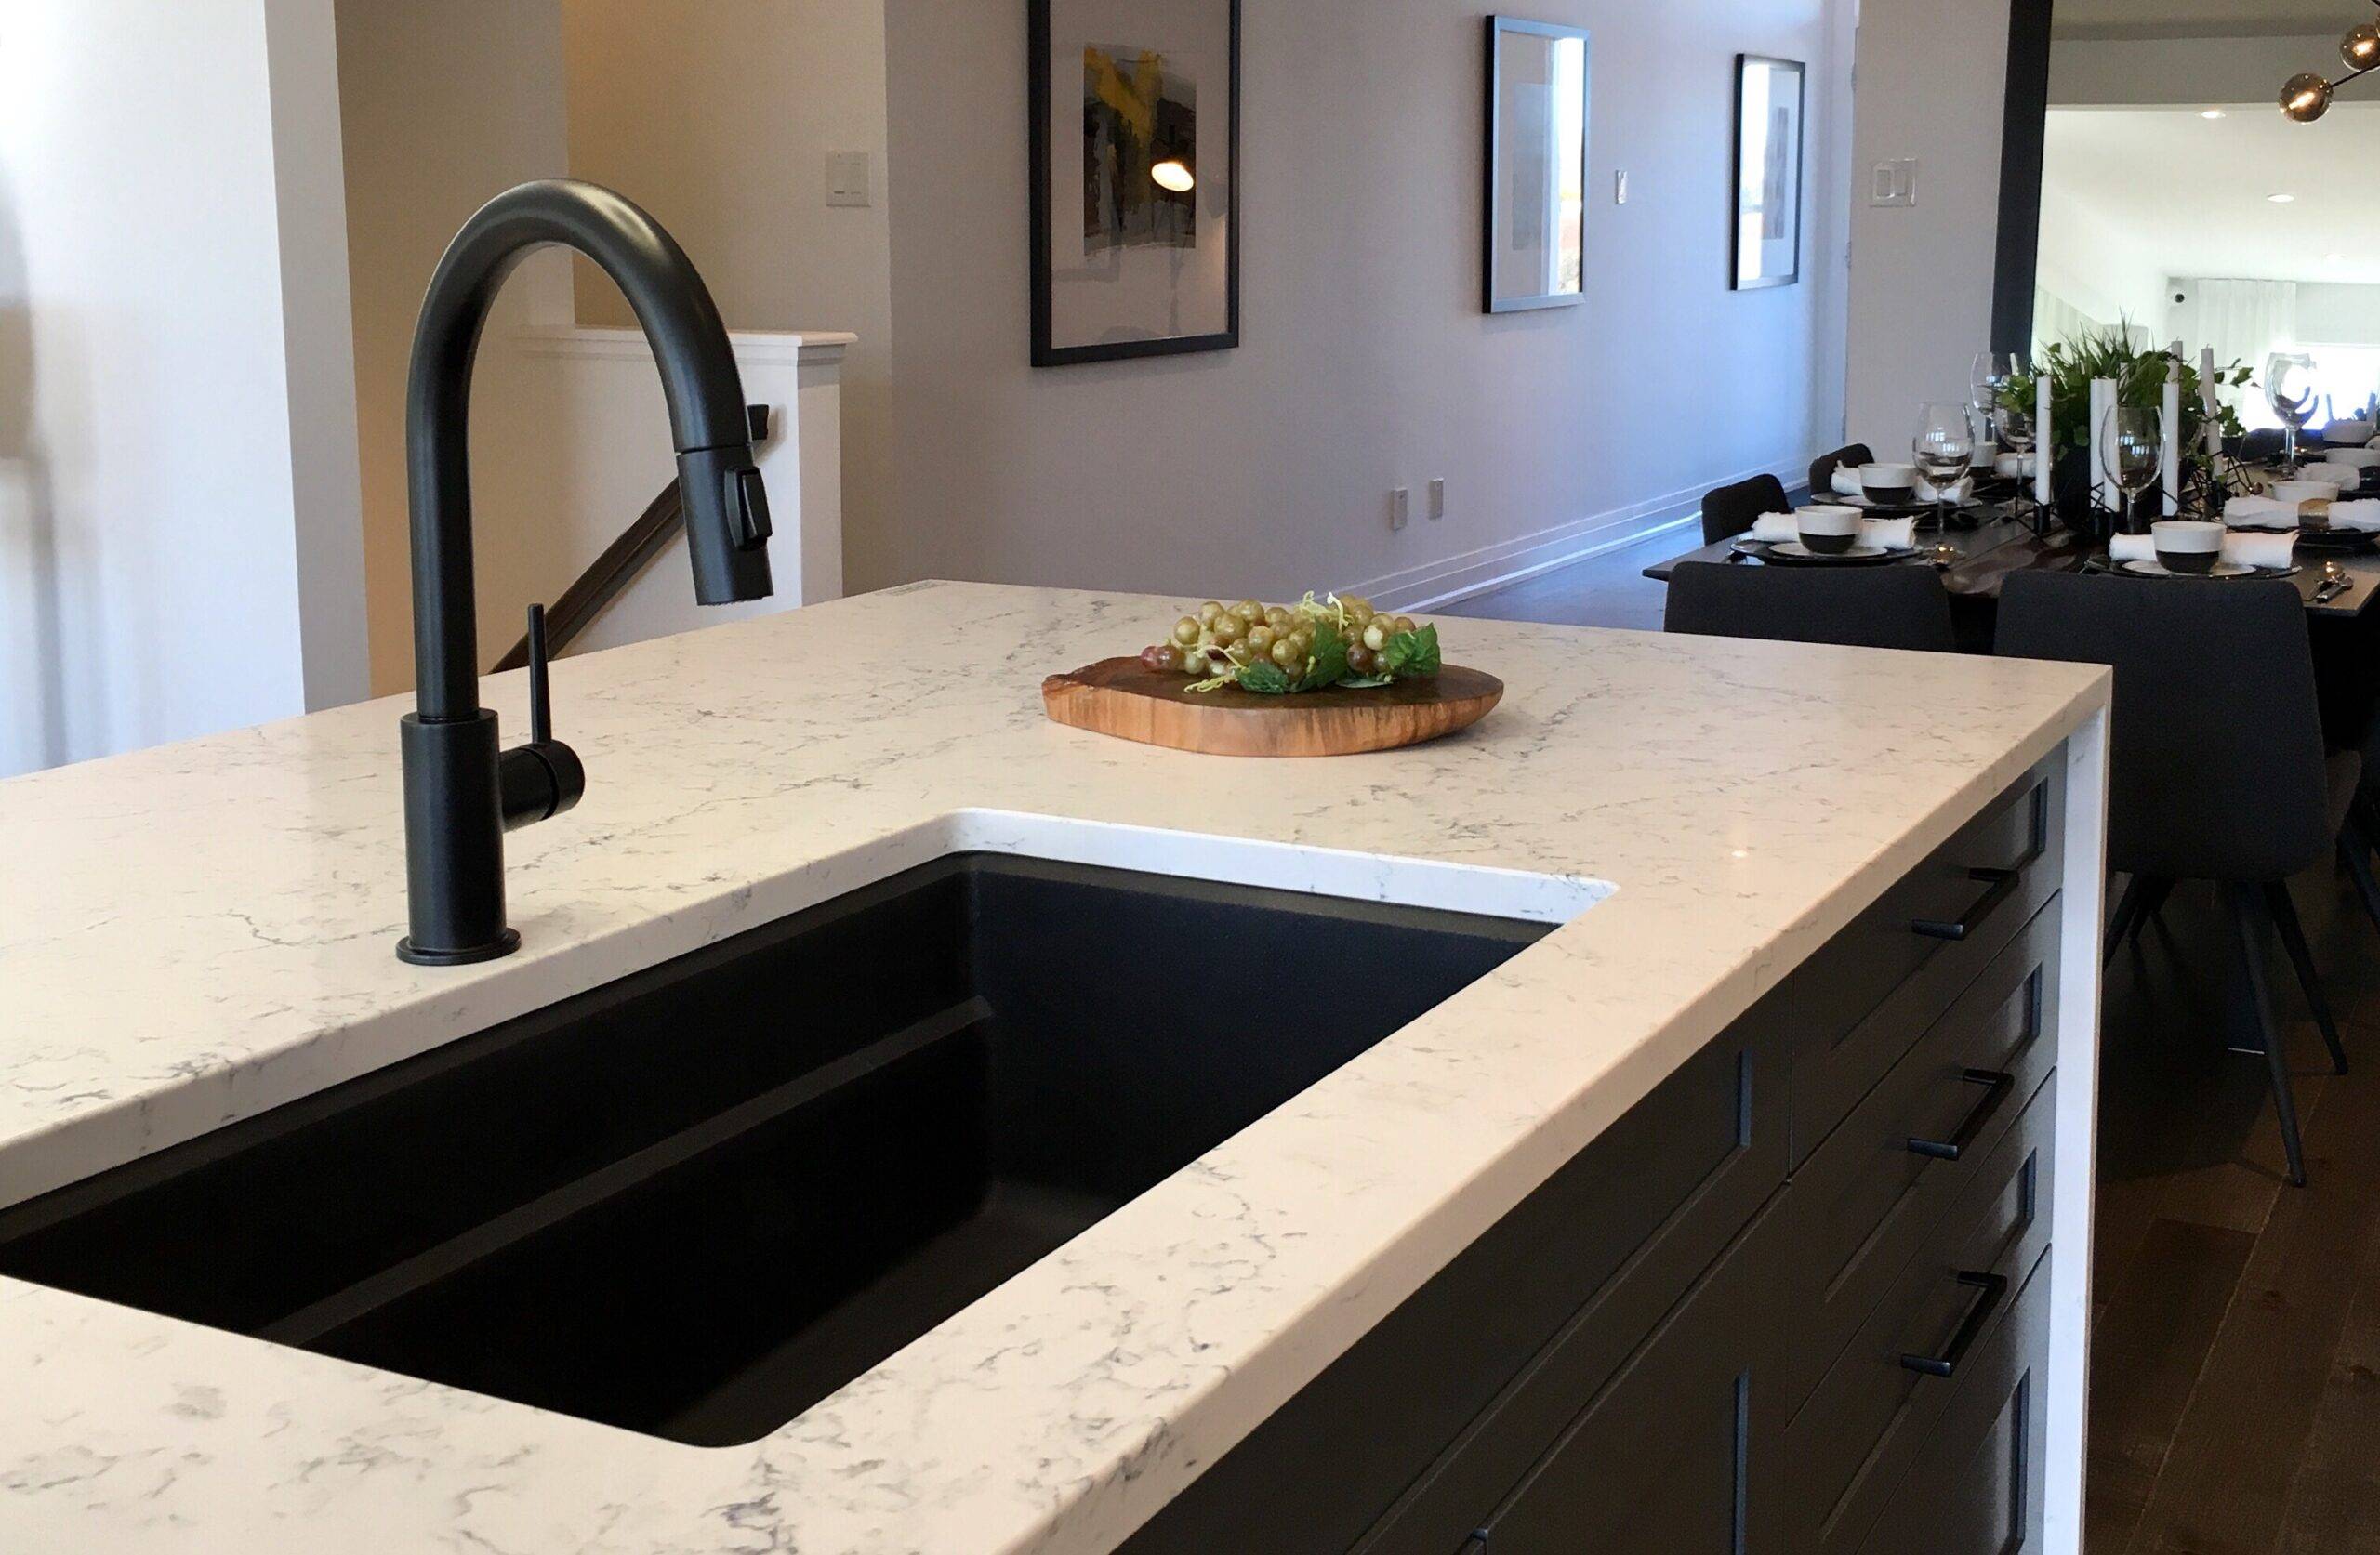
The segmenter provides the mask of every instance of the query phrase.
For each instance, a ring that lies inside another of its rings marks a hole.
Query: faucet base
[[[416,949],[409,937],[401,939],[395,949],[399,960],[414,965],[430,967],[451,967],[475,964],[503,957],[518,950],[522,942],[518,930],[507,927],[497,940],[483,946],[457,951],[427,951]]]

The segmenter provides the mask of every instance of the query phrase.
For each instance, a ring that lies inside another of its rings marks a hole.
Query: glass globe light
[[[2380,25],[2366,23],[2350,30],[2345,36],[2341,45],[2342,57],[2349,68],[2360,72],[2380,65]]]
[[[2287,116],[2300,123],[2311,123],[2322,117],[2330,108],[2333,89],[2330,83],[2318,73],[2307,72],[2293,76],[2285,86],[2280,99],[2281,108]]]

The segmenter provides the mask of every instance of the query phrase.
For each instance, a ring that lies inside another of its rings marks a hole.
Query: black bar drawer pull
[[[1974,1144],[1981,1131],[2013,1092],[2016,1081],[2012,1074],[1970,1068],[1961,1075],[1964,1083],[1987,1087],[1987,1092],[1947,1142],[1909,1137],[1906,1149],[1913,1153],[1951,1163],[1960,1160],[1964,1152]]]
[[[1972,1307],[1952,1338],[1945,1353],[1938,1357],[1905,1353],[1900,1356],[1900,1364],[1905,1369],[1937,1377],[1950,1378],[2008,1292],[2010,1283],[2005,1277],[1987,1272],[1961,1272],[1957,1277],[1960,1285],[1978,1289],[1983,1293]]]
[[[1951,942],[1963,942],[1979,930],[1988,918],[2016,892],[2021,877],[2021,869],[1969,869],[1969,878],[1987,885],[1987,890],[1956,920],[1916,919],[1911,926],[1912,931],[1920,936]]]

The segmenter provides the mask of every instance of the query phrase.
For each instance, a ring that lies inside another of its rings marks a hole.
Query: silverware
[[[2323,564],[2324,582],[2318,586],[2313,596],[2313,603],[2324,604],[2353,587],[2353,579],[2336,560],[2326,560]]]

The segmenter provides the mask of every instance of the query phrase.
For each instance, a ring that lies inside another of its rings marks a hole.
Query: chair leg
[[[2373,867],[2373,837],[2359,815],[2351,812],[2342,829],[2339,852],[2367,913],[2376,927],[2380,927],[2380,881],[2375,881]]]
[[[2271,1006],[2258,930],[2264,905],[2255,886],[2228,882],[2222,888],[2264,1045],[2292,1184],[2302,1187],[2307,1183],[2302,1144],[2284,1046]]]
[[[2135,874],[2128,877],[2106,932],[2103,953],[2103,969],[2111,964],[2121,946],[2135,929],[2141,917],[2140,903],[2147,886],[2147,877]]]
[[[2330,1053],[2336,1074],[2348,1074],[2347,1060],[2310,954],[2310,950],[2286,883],[2275,881],[2265,886],[2264,895],[2281,939],[2293,964],[2310,1009]]]
[[[2143,896],[2139,916],[2132,929],[2135,941],[2151,922],[2170,940],[2170,932],[2162,916],[2162,910],[2175,885],[2174,879],[2159,877],[2152,879]]]

